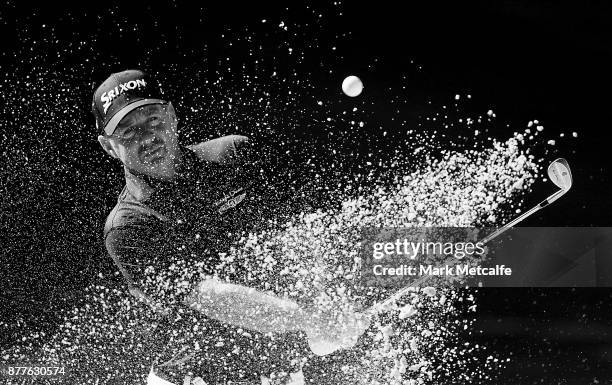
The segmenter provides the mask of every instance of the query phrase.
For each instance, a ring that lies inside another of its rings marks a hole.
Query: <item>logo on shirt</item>
[[[221,214],[232,208],[236,206],[244,200],[246,196],[246,192],[243,192],[244,189],[241,188],[234,191],[232,191],[229,195],[218,201],[214,203],[219,213]]]

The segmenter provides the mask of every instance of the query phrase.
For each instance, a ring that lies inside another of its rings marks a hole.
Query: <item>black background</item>
[[[334,5],[307,3],[331,20],[318,34],[319,44],[335,41],[339,49],[332,74],[317,70],[318,61],[308,59],[301,64],[314,75],[313,82],[334,89],[347,73],[361,74],[371,98],[385,98],[384,90],[397,84],[397,79],[417,62],[426,72],[414,82],[412,117],[428,111],[426,100],[448,101],[456,94],[471,93],[484,110],[493,105],[499,120],[524,123],[535,118],[544,123],[548,134],[579,132],[579,137],[560,149],[571,164],[575,182],[574,190],[552,207],[526,221],[525,226],[608,226],[610,213],[609,104],[612,39],[609,30],[612,6],[602,1],[555,2],[551,1],[430,2],[400,6],[394,2],[378,2],[341,4],[342,18]],[[5,84],[1,132],[19,137],[19,142],[3,139],[4,148],[2,194],[3,317],[9,322],[24,319],[29,330],[49,328],[59,321],[51,303],[76,301],[78,290],[88,284],[94,274],[109,268],[100,239],[102,223],[122,184],[116,168],[104,161],[91,132],[85,127],[50,127],[48,138],[58,156],[32,150],[46,143],[23,127],[20,122],[47,117],[32,104],[11,115],[9,109],[15,107]],[[19,56],[52,51],[81,40],[88,41],[88,51],[75,48],[49,62],[49,77],[83,79],[74,91],[79,104],[70,108],[76,120],[93,125],[89,112],[90,91],[111,72],[138,65],[151,47],[164,46],[146,60],[149,67],[173,64],[178,72],[202,58],[201,43],[208,45],[203,65],[209,77],[218,75],[219,59],[229,55],[238,63],[245,53],[224,47],[217,35],[226,28],[236,31],[246,24],[257,34],[257,21],[287,19],[298,24],[304,7],[280,3],[244,3],[225,1],[220,5],[202,7],[183,2],[148,4],[130,1],[129,5],[97,2],[76,5],[5,3],[2,8],[2,70],[9,82],[32,73],[34,62]],[[480,289],[475,329],[483,331],[472,338],[485,344],[491,352],[505,352],[512,358],[496,383],[539,383],[580,384],[612,381],[612,290],[592,289]],[[17,148],[30,155],[32,165],[20,173]],[[57,28],[57,42],[45,41],[43,24]],[[137,32],[117,31],[121,24],[141,26]],[[19,330],[2,336],[7,345],[19,337]],[[526,204],[538,202],[543,196],[526,197]],[[386,114],[385,105],[378,102],[376,114]],[[280,58],[281,73],[292,71]],[[496,135],[509,137],[500,123]],[[25,41],[40,41],[28,51]],[[352,35],[338,39],[338,35],[350,31]],[[70,138],[70,144],[55,143]],[[46,175],[50,166],[57,170]]]

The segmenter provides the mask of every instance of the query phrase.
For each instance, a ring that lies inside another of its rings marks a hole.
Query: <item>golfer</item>
[[[156,354],[170,356],[181,350],[183,357],[176,369],[167,364],[164,369],[175,382],[181,381],[186,372],[199,376],[208,384],[233,382],[248,384],[271,383],[289,384],[292,373],[299,372],[304,350],[291,333],[304,332],[311,336],[329,328],[325,321],[294,303],[238,285],[225,283],[208,278],[218,261],[215,256],[226,250],[234,237],[244,231],[255,231],[261,219],[274,214],[265,204],[264,194],[271,191],[262,178],[254,149],[247,136],[231,135],[187,146],[179,143],[177,132],[178,120],[172,104],[164,99],[156,81],[137,69],[112,74],[94,93],[92,108],[99,134],[98,140],[104,151],[123,165],[125,185],[106,221],[104,237],[107,250],[126,281],[131,294],[146,304],[167,323],[160,330]],[[193,319],[199,319],[199,327],[194,327]]]

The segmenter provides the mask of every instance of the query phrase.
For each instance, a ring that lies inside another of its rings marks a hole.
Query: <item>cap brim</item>
[[[167,102],[163,100],[159,99],[142,99],[127,105],[117,112],[106,125],[104,128],[104,132],[108,135],[111,135],[115,130],[120,121],[128,114],[135,109],[145,105],[158,104],[166,104]]]

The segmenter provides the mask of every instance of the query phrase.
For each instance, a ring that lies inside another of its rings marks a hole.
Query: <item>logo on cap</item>
[[[107,110],[111,105],[113,100],[121,94],[130,90],[138,89],[146,87],[146,83],[144,79],[136,79],[120,84],[112,89],[103,93],[100,98],[101,102],[103,102],[104,113],[106,114]]]
[[[124,117],[131,111],[142,106],[152,104],[162,104],[167,103],[163,100],[161,89],[156,81],[140,70],[126,70],[121,72],[111,74],[96,90],[93,95],[92,112],[96,120],[96,127],[103,130],[105,134],[111,135],[120,121]]]

